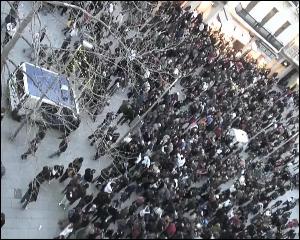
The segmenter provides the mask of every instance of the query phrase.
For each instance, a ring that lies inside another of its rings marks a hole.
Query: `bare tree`
[[[1,55],[1,74],[3,70],[3,69],[9,53],[12,50],[16,43],[22,35],[21,35],[25,29],[31,21],[34,15],[37,11],[40,6],[41,2],[37,2],[33,7],[31,11],[30,12],[21,23],[17,31],[13,37],[3,49]]]

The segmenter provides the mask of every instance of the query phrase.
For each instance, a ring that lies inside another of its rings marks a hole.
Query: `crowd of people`
[[[29,202],[37,200],[40,184],[57,178],[61,183],[70,178],[59,205],[68,210],[68,218],[59,222],[62,231],[57,238],[66,238],[73,234],[78,238],[123,238],[146,239],[156,238],[193,239],[197,238],[216,239],[295,238],[299,220],[289,218],[299,200],[291,196],[284,202],[278,198],[299,187],[299,172],[295,171],[299,166],[298,137],[299,104],[297,92],[277,88],[278,78],[267,69],[258,67],[255,59],[243,56],[234,50],[221,31],[212,29],[202,21],[202,14],[191,11],[188,7],[183,10],[178,2],[162,2],[152,19],[142,28],[143,38],[126,37],[127,28],[140,22],[127,22],[117,31],[128,47],[134,45],[138,57],[131,56],[111,65],[107,64],[98,84],[93,84],[92,96],[98,96],[97,88],[105,88],[110,97],[120,89],[129,87],[128,100],[124,101],[116,113],[109,112],[104,120],[88,138],[96,147],[95,160],[108,153],[114,158],[113,163],[96,174],[97,170],[86,168],[83,176],[79,173],[84,159],[80,157],[71,162],[64,173],[64,166],[45,167],[29,185],[28,190],[22,199],[25,209]],[[140,128],[136,129],[120,143],[117,125],[131,122],[146,112],[150,107],[154,107],[141,121]],[[248,134],[250,141],[244,145],[235,142],[229,133],[232,128],[244,130]],[[107,14],[102,16],[104,22],[111,19],[111,5],[99,2],[89,9],[93,14],[107,7]],[[161,97],[170,84],[178,80],[183,90],[176,92],[168,91]],[[93,34],[99,42],[105,32],[100,25]],[[150,40],[156,50],[139,53]],[[122,54],[122,45],[111,53],[117,60]],[[92,21],[83,16],[85,28],[92,29]],[[104,50],[110,53],[112,43],[108,43]],[[231,184],[224,190],[221,186],[231,180]],[[91,185],[95,185],[97,191],[90,194]],[[127,66],[135,70],[129,75]],[[124,2],[124,6],[130,6],[133,2]],[[73,29],[84,24],[75,23]],[[66,14],[66,9],[62,7],[62,14]],[[95,102],[104,100],[96,97]],[[71,10],[70,19],[75,14]],[[68,26],[66,33],[73,28]],[[58,155],[63,151],[59,151],[53,155]]]

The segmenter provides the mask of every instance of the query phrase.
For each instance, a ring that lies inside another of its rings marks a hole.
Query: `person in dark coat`
[[[81,168],[83,160],[83,157],[77,157],[79,158],[75,158],[72,163],[72,164],[76,170],[78,173],[80,169]]]
[[[71,42],[71,36],[67,36],[69,37],[65,38],[62,44],[61,49],[64,49],[62,50],[67,49],[67,47]]]
[[[108,112],[106,115],[105,120],[104,118],[103,122],[97,127],[100,128],[104,126],[108,126],[112,121],[115,117],[114,112]]]
[[[6,169],[5,168],[3,164],[2,165],[2,160],[1,163],[1,179],[3,175],[4,177]]]
[[[104,222],[109,215],[108,209],[108,205],[104,204],[106,205],[103,205],[103,207],[98,207],[98,209],[95,215],[95,217],[92,221],[94,224],[98,219],[99,217],[102,223],[103,222]]]
[[[60,144],[59,145],[59,150],[48,157],[51,158],[52,158],[56,156],[60,156],[61,153],[65,152],[68,146],[69,139],[67,138],[69,137],[64,137]]]
[[[47,166],[44,166],[42,171],[36,176],[37,181],[41,184],[45,181],[48,181],[50,184],[51,174],[51,168]]]
[[[46,35],[46,27],[44,27],[41,31],[41,35],[39,40],[41,43]]]
[[[50,181],[54,179],[54,178],[56,179],[60,178],[63,174],[64,166],[62,165],[55,165],[52,170],[51,173],[50,177]]]
[[[124,108],[122,112],[123,114],[121,118],[117,121],[117,124],[119,124],[123,125],[128,119],[133,119],[133,113],[134,113],[132,108],[129,104],[128,106]]]
[[[130,105],[128,101],[126,100],[124,100],[121,105],[116,114],[115,113],[115,117],[118,117],[118,115],[124,112],[129,106]]]
[[[3,107],[1,107],[1,122],[5,114],[6,109]]]
[[[63,14],[66,13],[68,9],[67,7],[61,7],[63,6],[60,7],[62,10],[60,14],[61,16],[65,15]]]
[[[21,155],[21,158],[22,160],[27,159],[28,155],[30,154],[34,155],[38,148],[38,140],[39,139],[35,138],[30,142],[30,146],[29,149],[25,153]]]
[[[40,126],[37,134],[36,137],[38,140],[38,142],[42,142],[40,141],[43,140],[46,134],[46,128],[47,130],[46,126]]]
[[[83,177],[84,181],[91,183],[93,179],[93,174],[97,171],[94,169],[87,168],[85,171],[85,173]]]
[[[84,186],[78,185],[80,184],[73,186],[75,185],[71,185],[66,189],[66,193],[63,199],[59,202],[59,206],[62,205],[64,205],[64,209],[71,205],[77,200],[84,197],[86,194],[86,190],[89,186],[90,185],[86,183]]]
[[[62,192],[62,193],[66,193],[67,189],[70,187],[76,187],[80,185],[81,174],[79,173],[76,174],[78,175],[73,176],[69,183],[67,185]]]
[[[27,206],[29,202],[36,201],[39,191],[40,184],[39,183],[35,178],[33,181],[29,183],[27,192],[24,195],[21,200],[21,203],[26,202],[23,204],[23,208],[25,209],[28,209]]]
[[[65,171],[65,172],[60,179],[59,182],[63,182],[65,180],[69,177],[73,177],[74,176],[78,173],[80,169],[82,164],[83,158],[79,158],[75,159],[72,163],[69,163],[68,167]]]
[[[1,228],[4,226],[5,222],[5,214],[3,213],[1,213]]]
[[[75,208],[79,208],[81,209],[88,204],[93,200],[93,194],[89,195],[87,195],[80,199],[79,203],[77,204]]]

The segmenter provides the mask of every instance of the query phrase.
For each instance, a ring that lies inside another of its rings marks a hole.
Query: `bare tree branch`
[[[118,42],[122,45],[124,49],[128,50],[127,46],[123,43],[120,39],[111,29],[107,24],[100,19],[94,16],[81,7],[70,4],[57,1],[44,1],[46,2],[53,5],[60,6],[68,7],[76,9],[81,11],[91,18],[92,19],[96,21],[101,23],[110,33],[111,35],[115,37]]]
[[[30,12],[26,17],[21,23],[17,31],[13,37],[4,48],[1,55],[1,73],[2,73],[5,63],[9,53],[15,45],[16,43],[19,39],[24,30],[28,25],[31,21],[35,13],[38,9],[40,6],[40,2],[37,2],[34,6]]]

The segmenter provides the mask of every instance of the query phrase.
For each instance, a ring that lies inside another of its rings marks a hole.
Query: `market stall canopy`
[[[25,65],[25,69],[24,69],[26,73],[24,77],[25,79],[25,87],[30,95],[39,98],[44,94],[42,93],[47,93],[45,98],[51,101],[56,104],[60,104],[64,106],[68,107],[72,109],[76,108],[76,105],[74,97],[73,92],[70,88],[70,84],[68,79],[64,76],[51,71],[32,64],[26,62]]]

